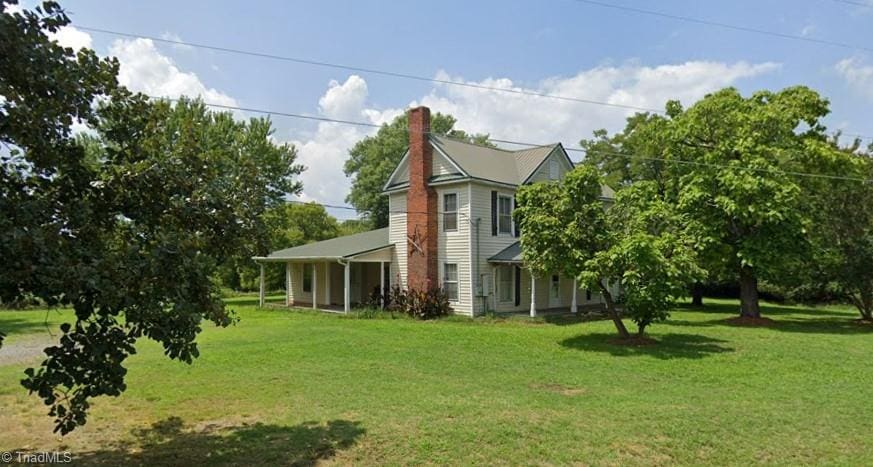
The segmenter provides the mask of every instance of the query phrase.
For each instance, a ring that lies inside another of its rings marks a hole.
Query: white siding
[[[406,191],[389,194],[389,241],[396,247],[392,250],[391,261],[391,283],[398,285],[404,289],[407,285],[407,217],[405,212],[407,207]]]
[[[543,162],[532,176],[529,182],[547,181],[551,180],[550,175],[550,161],[555,160],[559,163],[559,178],[563,178],[565,173],[572,169],[562,151],[558,150],[554,150]]]
[[[472,313],[473,293],[471,275],[470,250],[470,236],[471,226],[470,221],[469,184],[465,183],[440,186],[436,189],[437,194],[438,218],[438,245],[439,277],[441,283],[443,276],[443,264],[448,263],[456,263],[458,268],[458,302],[452,304],[455,313],[468,315]],[[444,231],[443,195],[447,193],[453,193],[458,195],[457,231],[449,232]]]
[[[434,176],[454,174],[460,174],[459,170],[454,165],[454,164],[436,150],[434,150],[433,157],[432,175]],[[408,177],[408,169],[407,171],[407,179]]]
[[[488,309],[493,309],[494,298],[493,275],[494,271],[491,264],[486,260],[517,241],[516,236],[503,234],[492,236],[491,197],[492,190],[508,196],[514,196],[515,190],[511,188],[496,187],[480,183],[471,183],[471,220],[481,219],[479,231],[479,251],[476,251],[476,233],[471,234],[472,250],[471,255],[474,273],[476,268],[475,264],[479,265],[479,275],[483,281],[490,283],[486,289],[489,293],[488,300]],[[520,305],[516,308],[513,303],[498,305],[498,311],[522,310],[529,305],[529,287],[529,279],[526,274],[522,274],[522,296]],[[484,312],[482,300],[476,298],[475,309],[476,315]]]

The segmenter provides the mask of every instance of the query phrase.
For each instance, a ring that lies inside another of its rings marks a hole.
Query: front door
[[[550,279],[549,288],[549,307],[552,308],[561,307],[560,286],[560,276],[556,274],[552,274]]]
[[[351,270],[350,271],[350,294],[352,302],[363,302],[363,297],[361,295],[362,268],[365,264],[352,262],[350,266]]]

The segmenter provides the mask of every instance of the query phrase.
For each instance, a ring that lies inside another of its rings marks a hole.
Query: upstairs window
[[[512,218],[513,199],[509,196],[501,195],[498,198],[498,233],[512,235],[513,231]]]
[[[444,263],[443,272],[444,270],[443,279],[443,288],[450,302],[458,302],[458,278],[457,263]]]
[[[560,165],[558,159],[552,158],[549,162],[549,180],[558,180],[560,176]]]
[[[450,232],[457,231],[458,227],[458,193],[447,193],[443,195],[443,231]]]

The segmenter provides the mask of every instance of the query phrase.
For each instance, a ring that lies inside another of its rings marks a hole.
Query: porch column
[[[577,313],[577,280],[574,276],[572,288],[573,288],[572,294],[571,309],[572,314],[573,313]]]
[[[291,304],[292,291],[291,266],[291,261],[287,262],[286,263],[286,306],[290,306]]]
[[[325,285],[325,304],[330,308],[331,302],[331,288],[330,265],[331,263],[325,261],[324,265],[325,269],[324,281]]]
[[[347,313],[350,311],[350,271],[351,261],[345,263],[344,276],[344,312]]]
[[[380,267],[380,308],[384,310],[385,306],[385,275],[384,262],[380,261],[379,263]]]
[[[259,263],[260,268],[259,281],[259,306],[264,308],[265,302],[265,272],[264,263]]]
[[[533,272],[534,271],[530,271],[531,282],[530,307],[530,317],[536,317],[536,289],[535,276]]]
[[[312,276],[311,274],[312,282],[312,307],[314,310],[317,309],[318,279],[317,266],[318,263],[312,263]]]

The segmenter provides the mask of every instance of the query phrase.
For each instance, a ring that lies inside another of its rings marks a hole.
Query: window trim
[[[443,232],[452,233],[459,231],[460,203],[460,195],[458,191],[448,191],[442,193],[442,207],[441,211],[442,213],[441,219]],[[455,195],[455,211],[445,211],[445,200],[448,195]],[[450,214],[454,212],[455,222],[455,229],[447,229],[445,219],[446,214]]]
[[[450,303],[460,303],[460,289],[459,270],[458,263],[443,262],[442,265],[442,282],[443,290],[445,291]],[[454,300],[448,296],[446,285],[447,283],[455,285],[456,295]],[[448,266],[454,266],[455,277],[453,281],[449,281],[447,275]]]
[[[498,302],[502,304],[510,303],[514,303],[515,299],[515,271],[513,265],[502,265],[498,267],[497,294]],[[503,277],[502,275],[505,271],[509,277],[507,284],[509,292],[508,294],[508,298],[504,300],[502,296],[503,286]]]
[[[497,197],[497,236],[510,236],[514,237],[515,226],[514,222],[513,213],[515,208],[514,197],[511,195],[504,194],[498,192]],[[502,231],[500,225],[500,220],[503,215],[500,210],[500,205],[501,199],[508,199],[510,208],[509,219],[510,220],[509,231]]]

